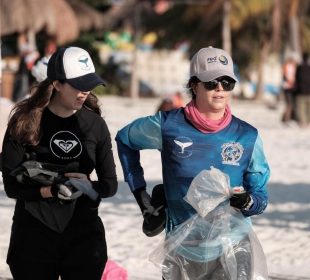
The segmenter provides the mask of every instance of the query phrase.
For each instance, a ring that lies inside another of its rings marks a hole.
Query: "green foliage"
[[[121,91],[120,88],[115,85],[109,84],[105,85],[107,86],[100,86],[94,89],[92,92],[98,96],[103,95],[121,95]]]
[[[246,69],[249,64],[254,63],[258,63],[259,55],[263,38],[263,36],[268,36],[269,40],[271,40],[271,36],[270,31],[271,30],[270,23],[270,19],[269,12],[267,13],[268,9],[263,12],[259,13],[258,12],[250,16],[240,25],[238,29],[232,29],[232,35],[233,53],[235,61],[238,61],[241,72],[244,75],[246,75]]]
[[[215,16],[212,20],[204,18],[204,14],[206,13],[206,5],[188,5],[182,4],[174,6],[165,13],[161,15],[157,15],[149,16],[144,22],[144,27],[147,32],[152,31],[156,31],[159,37],[155,48],[168,48],[173,49],[181,42],[187,41],[190,42],[190,55],[199,48],[210,45],[215,46],[220,46],[221,38],[221,32],[219,32],[221,24],[221,17]]]
[[[270,16],[271,11],[273,3],[273,1],[267,0],[250,0],[252,1],[244,0],[233,0],[232,2],[231,21],[231,26],[233,30],[238,30],[242,28],[248,21],[250,21],[254,18],[259,21],[260,21],[260,17],[266,17],[266,15]]]

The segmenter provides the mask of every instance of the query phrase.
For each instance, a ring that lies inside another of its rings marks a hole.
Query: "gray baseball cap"
[[[234,73],[233,68],[233,63],[232,59],[228,53],[221,49],[210,47],[200,49],[192,58],[190,65],[190,77],[196,76],[200,80],[204,82],[208,82],[222,76],[227,76],[233,79],[237,82],[238,80]]]

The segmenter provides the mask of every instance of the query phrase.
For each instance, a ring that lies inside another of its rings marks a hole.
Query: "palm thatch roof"
[[[63,44],[76,39],[79,33],[79,28],[77,19],[73,10],[65,0],[1,0],[0,5],[0,20],[1,18],[0,32],[1,36],[17,33],[21,33],[30,30],[36,33],[45,29],[48,35],[54,36],[58,44]]]
[[[134,12],[140,0],[127,0],[123,2],[125,3],[112,5],[111,8],[103,13],[99,12],[90,6],[83,2],[78,0],[68,0],[68,2],[75,12],[78,20],[79,26],[82,31],[92,30],[108,30],[114,28],[120,21],[128,18],[132,18],[134,16]]]
[[[74,11],[78,21],[78,25],[81,31],[96,30],[100,29],[104,26],[102,26],[103,20],[103,14],[94,9],[90,6],[83,2],[74,0],[73,2],[72,0],[68,2]]]
[[[2,36],[29,31],[36,33],[44,30],[48,35],[53,37],[58,45],[62,45],[75,40],[78,36],[80,31],[97,30],[107,30],[116,26],[122,18],[132,18],[138,0],[127,0],[123,5],[113,5],[106,13],[101,13],[85,3],[79,0],[0,0],[0,18],[1,22],[0,29],[0,35]]]
[[[30,0],[1,0],[0,5],[0,13],[1,27],[0,31],[2,36],[7,35],[14,33],[21,33],[27,30],[32,30],[36,32],[43,28],[47,22],[50,22],[51,16],[48,12],[50,9],[50,1]]]
[[[74,40],[78,37],[79,33],[79,29],[78,20],[73,9],[71,7],[65,0],[43,0],[46,1],[50,1],[51,3],[53,16],[54,20],[53,25],[47,25],[47,34],[55,36],[56,42],[60,45],[70,42]]]

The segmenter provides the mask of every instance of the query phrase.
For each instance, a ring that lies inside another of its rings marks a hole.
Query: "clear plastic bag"
[[[184,199],[198,212],[185,222],[177,227],[167,235],[164,241],[150,254],[149,258],[155,265],[160,267],[163,277],[167,280],[196,280],[200,279],[221,280],[261,280],[268,279],[268,272],[265,257],[261,246],[252,228],[250,221],[242,215],[242,213],[229,206],[229,200],[231,193],[229,177],[219,170],[211,167],[211,170],[204,170],[195,177]]]

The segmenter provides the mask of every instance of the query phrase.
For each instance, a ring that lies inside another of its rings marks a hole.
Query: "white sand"
[[[258,128],[264,143],[266,155],[271,167],[271,179],[268,186],[270,197],[270,203],[265,213],[252,219],[257,234],[265,251],[270,275],[284,275],[290,279],[299,279],[310,278],[310,219],[310,130],[301,130],[297,126],[285,127],[279,122],[283,107],[281,103],[277,109],[272,110],[261,104],[232,101],[232,110],[235,115],[249,122]],[[154,265],[148,261],[148,253],[163,239],[163,234],[153,238],[145,237],[141,231],[142,219],[139,210],[127,186],[123,181],[123,176],[118,159],[115,144],[113,140],[114,151],[119,182],[119,191],[115,197],[104,200],[100,208],[100,214],[105,226],[108,245],[108,251],[110,258],[128,270],[130,280],[150,280],[161,279],[160,273]],[[143,99],[134,103],[125,98],[109,97],[103,97],[102,102],[103,114],[108,124],[113,139],[118,129],[130,121],[140,116],[153,114],[159,102],[159,99]],[[0,221],[1,225],[0,246],[0,277],[10,277],[10,273],[5,261],[10,234],[11,218],[13,214],[14,200],[8,199],[3,190],[2,178],[0,181]],[[161,181],[161,169],[159,151],[143,151],[142,159],[145,175],[150,187]],[[10,106],[0,103],[0,137],[2,137],[6,126],[7,116]]]

